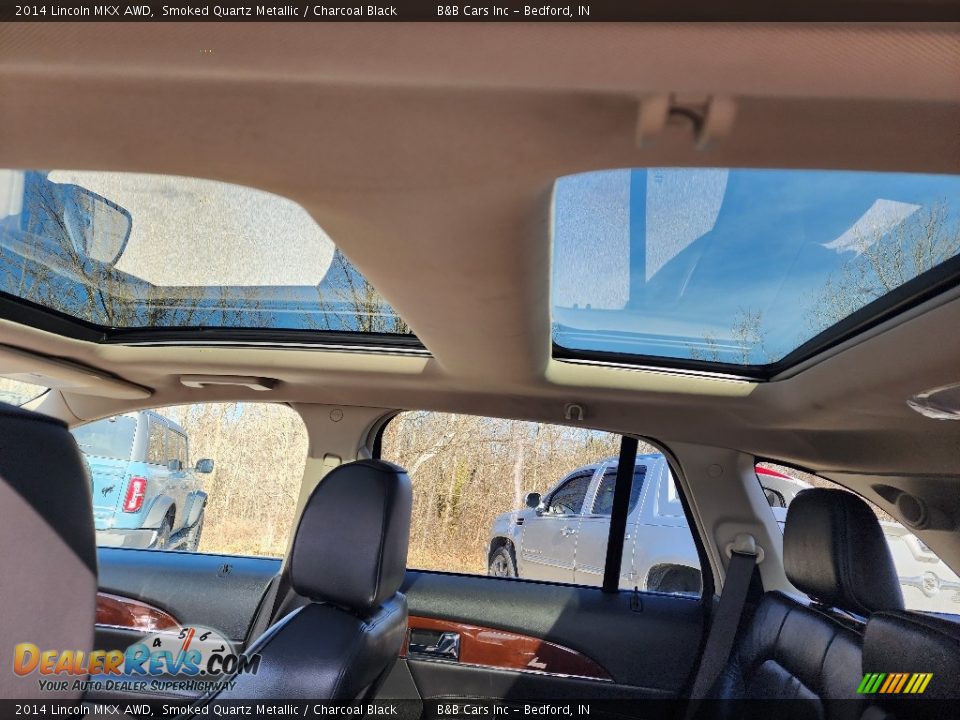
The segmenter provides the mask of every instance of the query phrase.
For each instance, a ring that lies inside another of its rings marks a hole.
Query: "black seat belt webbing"
[[[259,607],[259,611],[248,634],[247,641],[247,648],[251,645],[272,625],[272,621],[275,616],[289,589],[289,581],[286,573],[282,572],[276,576],[270,584]]]
[[[725,580],[716,614],[712,621],[701,661],[694,682],[690,698],[697,699],[705,698],[727,663],[734,643],[748,593],[754,569],[757,563],[757,554],[734,551],[727,568]]]

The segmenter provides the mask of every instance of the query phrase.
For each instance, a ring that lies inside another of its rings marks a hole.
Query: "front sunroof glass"
[[[559,178],[554,187],[552,310],[554,343],[564,349],[752,365],[772,364],[848,316],[960,253],[960,176],[828,171],[651,168],[602,171]]]
[[[0,292],[105,328],[182,328],[186,327],[306,330],[410,335],[410,329],[344,255],[304,209],[293,201],[251,188],[207,180],[167,176],[101,172],[0,170]]]

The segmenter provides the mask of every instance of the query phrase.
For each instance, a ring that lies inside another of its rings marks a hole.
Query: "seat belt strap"
[[[757,563],[755,544],[752,552],[738,549],[732,550],[724,584],[716,614],[711,625],[691,694],[692,699],[701,699],[706,697],[727,663],[732,649],[743,612],[752,576]],[[750,538],[751,545],[754,539]]]
[[[252,645],[270,626],[280,604],[284,599],[282,595],[286,595],[286,587],[285,576],[282,572],[273,578],[261,602],[257,616],[248,634],[246,646]],[[283,594],[279,593],[282,586],[284,590]]]

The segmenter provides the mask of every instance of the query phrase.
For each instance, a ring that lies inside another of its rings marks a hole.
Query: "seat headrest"
[[[937,617],[906,611],[877,612],[868,619],[864,635],[862,662],[864,673],[880,672],[889,674],[898,673],[929,673],[933,676],[927,681],[921,697],[939,699],[960,699],[960,623]]]
[[[0,546],[5,549],[0,567],[4,585],[12,590],[0,604],[0,655],[12,658],[16,644],[30,642],[42,649],[88,650],[92,648],[97,584],[97,564],[90,481],[87,467],[71,434],[63,423],[51,417],[0,403]],[[35,674],[18,676],[12,672],[0,672],[0,697],[33,698],[42,697]],[[58,699],[78,697],[83,693],[72,690],[54,696]]]
[[[882,530],[876,516],[865,501],[847,490],[812,488],[799,493],[789,506],[784,532],[784,569],[789,580],[800,590],[820,603],[865,616],[877,610],[903,609],[903,601],[896,570]]]
[[[336,467],[320,482],[308,500],[295,535],[290,564],[290,582],[296,592],[313,600],[324,601],[358,610],[367,610],[380,606],[383,601],[396,593],[405,575],[412,502],[411,483],[404,469],[390,463],[376,460],[361,460]]]

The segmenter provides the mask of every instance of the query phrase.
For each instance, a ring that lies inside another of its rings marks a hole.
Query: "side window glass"
[[[147,462],[152,464],[165,465],[167,460],[166,456],[165,441],[166,429],[163,424],[150,419],[148,426],[148,439]]]
[[[617,471],[617,467],[609,467],[605,470],[594,500],[592,514],[610,516],[612,513],[613,501]],[[640,497],[647,467],[638,465],[635,471],[631,491],[628,514],[633,515]]]
[[[564,515],[578,514],[582,507],[591,478],[591,475],[580,475],[569,480],[552,495],[546,512],[551,514]]]
[[[187,456],[187,439],[179,433],[177,433],[177,459],[180,460],[180,466],[186,471],[190,466],[189,459]]]
[[[136,416],[122,415],[99,420],[71,430],[81,451],[89,458],[95,458],[111,461],[116,461],[119,466],[131,461],[137,425]]]
[[[48,392],[48,388],[34,384],[4,377],[0,377],[0,402],[8,403],[17,406],[21,406],[29,402],[38,398]]]
[[[407,469],[413,484],[413,515],[408,560],[410,568],[600,587],[603,581],[617,462],[621,441],[619,435],[587,429],[485,417],[416,411],[397,414],[383,432],[381,457]],[[701,585],[698,549],[681,509],[679,517],[660,511],[657,501],[663,485],[671,481],[663,455],[656,448],[641,443],[630,498],[630,515],[624,537],[620,587],[698,596]]]
[[[899,578],[905,605],[908,610],[960,614],[960,577],[928,546],[908,528],[879,507],[864,498],[877,517],[883,532]],[[829,488],[852,492],[843,486],[816,475],[785,466],[763,462],[756,465],[757,477],[781,531],[785,525],[790,504],[800,492],[813,487]]]
[[[280,556],[287,552],[307,457],[307,432],[299,415],[291,408],[270,403],[217,403],[162,408],[158,412],[184,431],[178,432],[155,420],[154,412],[140,411],[89,423],[71,430],[90,467],[96,540],[99,547],[169,550],[231,555]],[[173,475],[164,469],[170,459],[183,461],[183,472]],[[189,465],[188,444],[196,461]]]
[[[165,459],[163,464],[169,466],[172,461],[178,460],[178,445],[176,432],[168,427],[166,430],[166,452]]]

